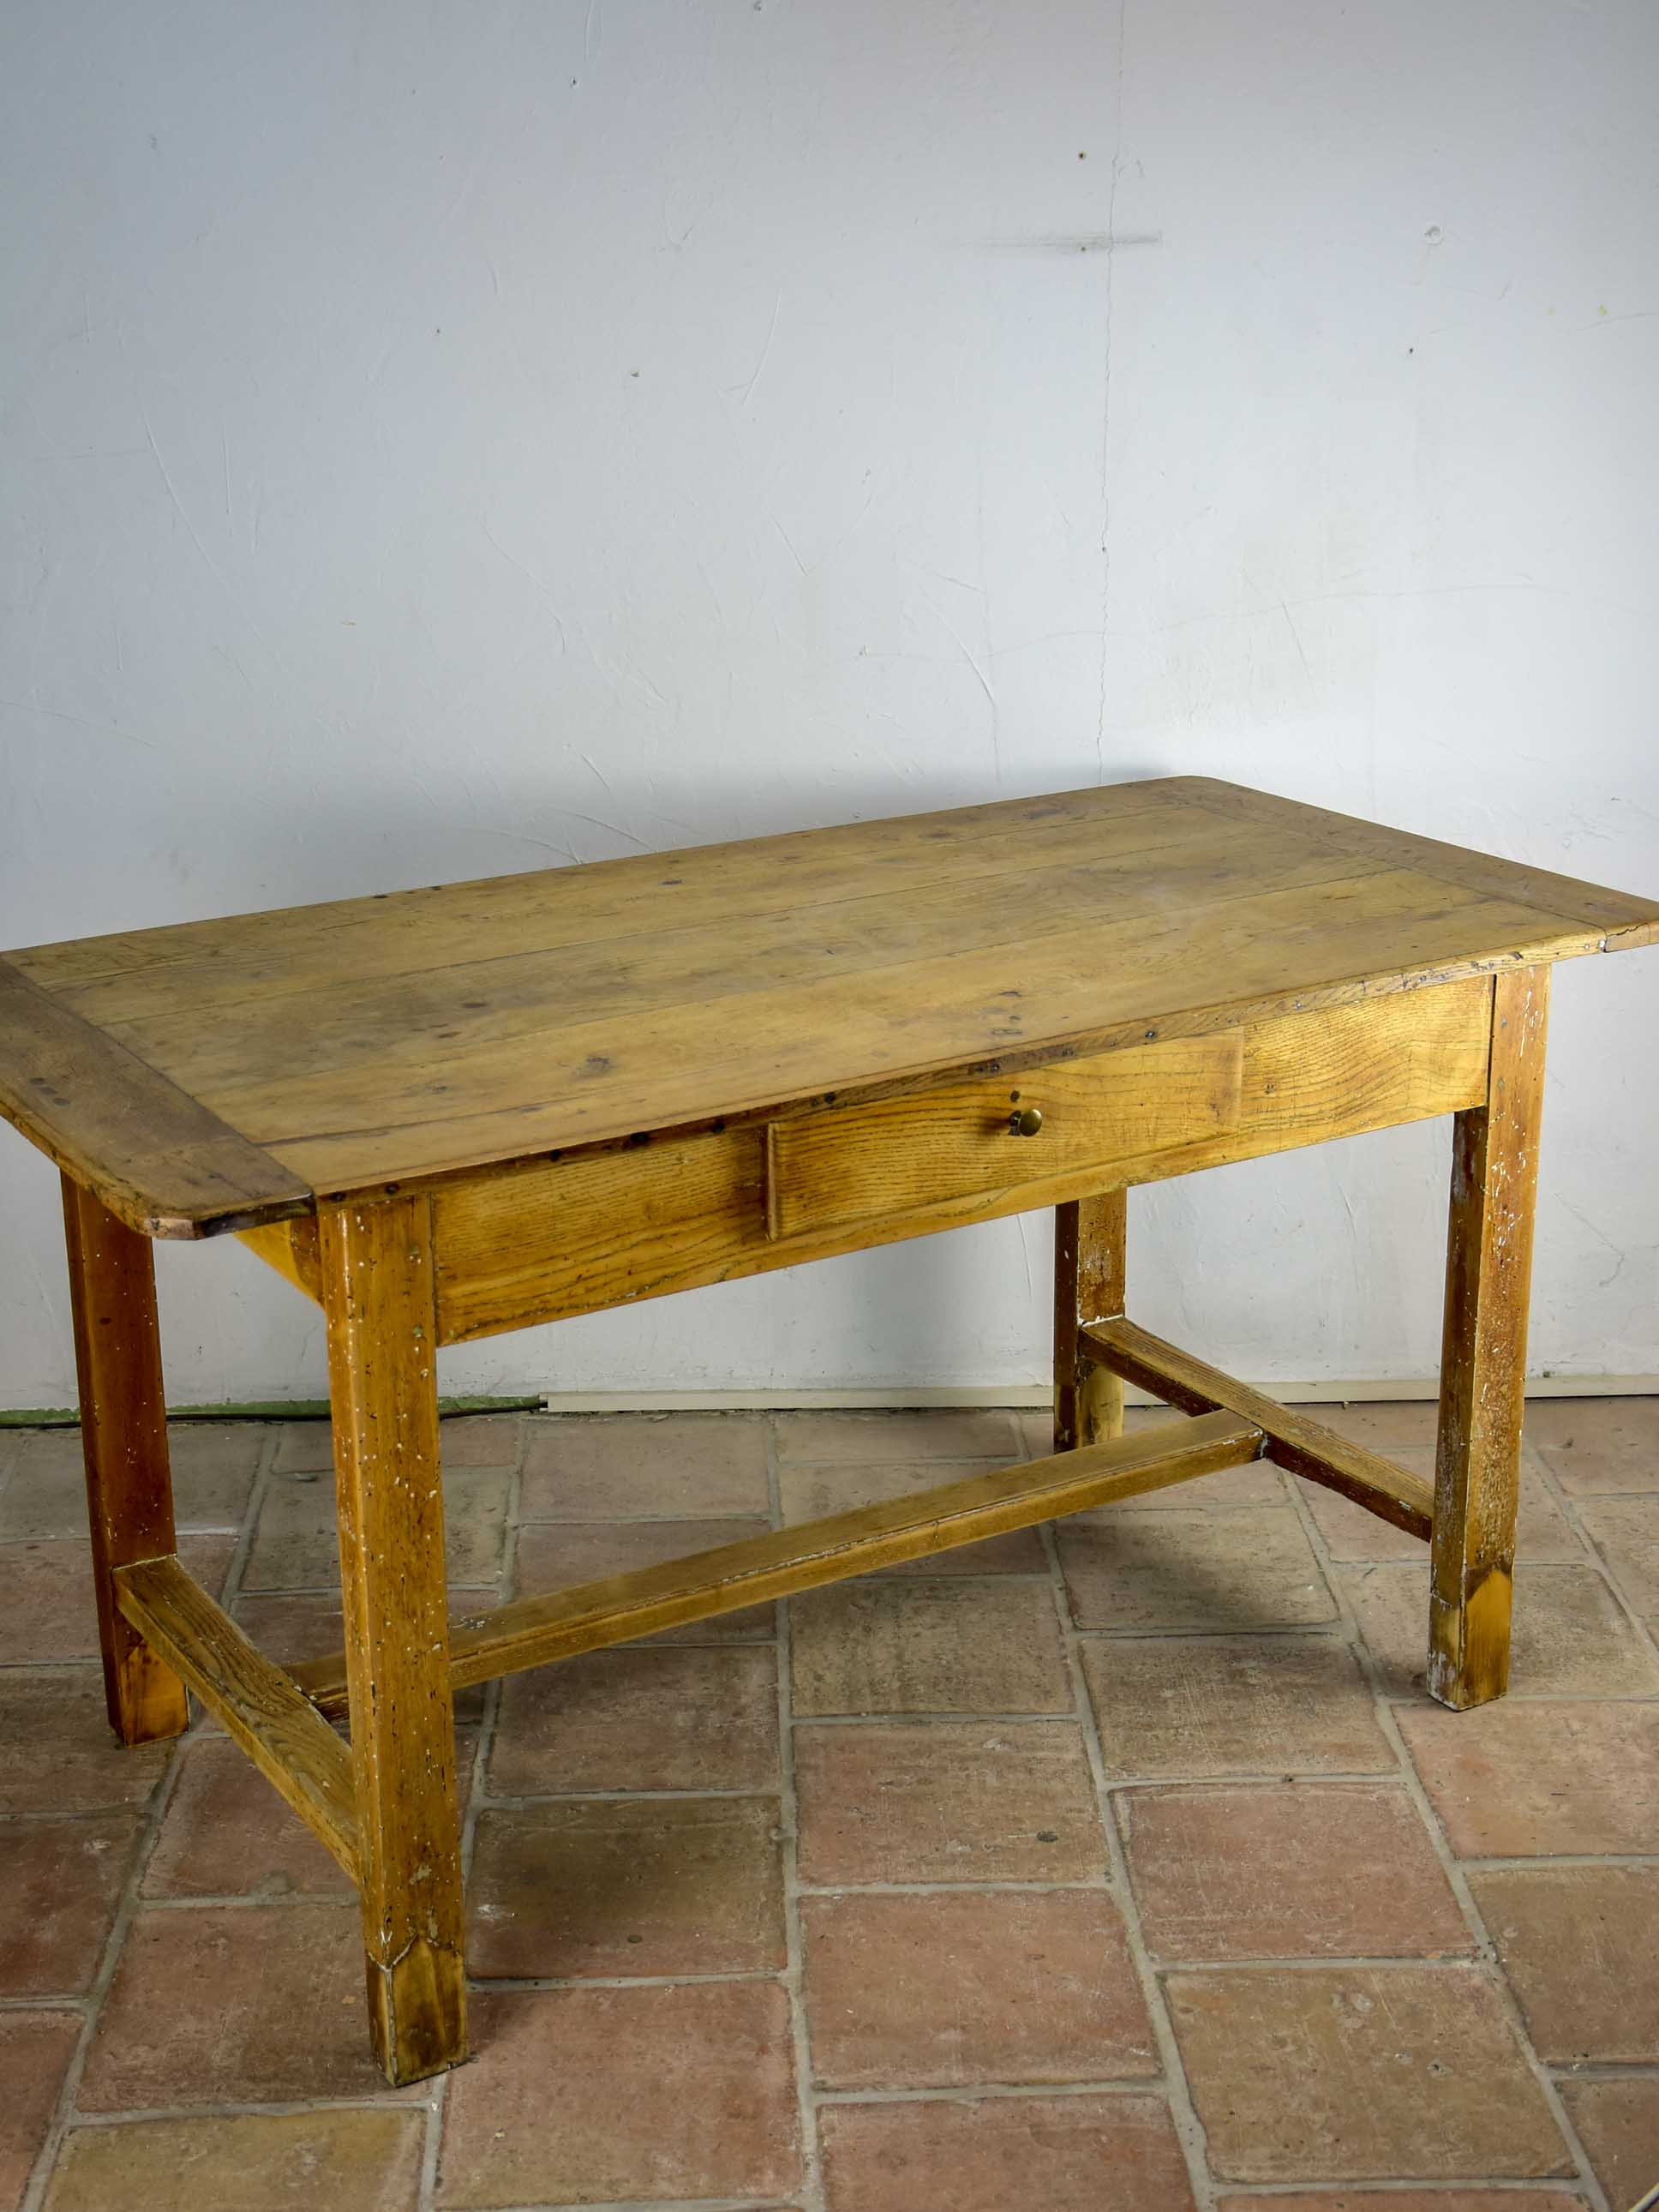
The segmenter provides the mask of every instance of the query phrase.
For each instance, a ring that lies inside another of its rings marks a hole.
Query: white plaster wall
[[[1169,770],[1215,772],[1630,887],[1659,890],[1659,748],[1655,745],[1659,16],[1646,0],[1410,0],[1340,11],[1318,0],[544,0],[538,6],[323,0],[15,0],[0,20],[0,940],[9,944]],[[1139,1201],[1134,1283],[1143,1316],[1249,1374],[1389,1377],[1434,1364],[1445,1141],[1434,1127],[1239,1169]],[[1034,1380],[1046,1360],[1048,1225],[1035,1217],[454,1352],[447,1389],[1001,1384]],[[1659,956],[1559,973],[1538,1266],[1536,1361],[1559,1370],[1659,1370],[1659,1176],[1651,1144]],[[238,1247],[162,1251],[170,1379],[181,1401],[320,1393],[320,1334],[303,1303]],[[64,1403],[73,1388],[52,1173],[9,1133],[0,1138],[0,1401]]]

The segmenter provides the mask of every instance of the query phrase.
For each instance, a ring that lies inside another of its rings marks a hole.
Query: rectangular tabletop
[[[1220,1028],[1255,1017],[1659,939],[1659,904],[1209,779],[1176,777],[39,946],[0,960],[0,1110],[120,1215],[154,1235],[197,1236],[296,1215],[325,1195],[878,1089],[898,1079]]]

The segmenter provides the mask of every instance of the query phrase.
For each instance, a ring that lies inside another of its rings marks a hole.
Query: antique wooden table
[[[100,1626],[111,1722],[128,1744],[178,1733],[192,1688],[359,1885],[375,2051],[394,2082],[435,2072],[466,2054],[452,1697],[458,1687],[1266,1456],[1359,1503],[1431,1547],[1430,1687],[1455,1708],[1504,1690],[1548,963],[1659,939],[1659,905],[1218,782],[1180,777],[40,947],[0,961],[0,1109],[62,1169]],[[1050,1204],[1057,1209],[1054,1458],[448,1622],[434,1355],[441,1345]],[[1437,1476],[1433,1486],[1140,1329],[1124,1316],[1125,1190],[1132,1184],[1445,1113],[1455,1115]],[[149,1239],[234,1233],[323,1308],[327,1321],[346,1650],[288,1672],[261,1656],[176,1559]],[[1126,1376],[1192,1417],[1129,1438],[1120,1432]]]

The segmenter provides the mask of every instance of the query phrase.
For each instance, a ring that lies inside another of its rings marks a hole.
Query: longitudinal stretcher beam
[[[763,1602],[1253,1461],[1261,1454],[1265,1433],[1259,1425],[1224,1410],[1161,1429],[961,1480],[915,1495],[544,1595],[520,1600],[451,1628],[452,1684],[462,1686]],[[293,1678],[323,1713],[343,1712],[347,1692],[343,1654],[296,1667]]]

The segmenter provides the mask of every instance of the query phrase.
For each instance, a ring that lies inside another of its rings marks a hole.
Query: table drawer
[[[1128,1047],[1110,1053],[940,1087],[878,1102],[778,1120],[769,1125],[766,1160],[767,1226],[771,1237],[782,1238],[1051,1177],[1204,1140],[1235,1126],[1240,1115],[1244,1039],[1237,1030]],[[1022,1114],[1041,1123],[1031,1133],[1018,1133]]]

